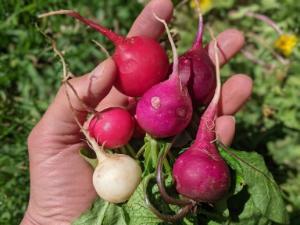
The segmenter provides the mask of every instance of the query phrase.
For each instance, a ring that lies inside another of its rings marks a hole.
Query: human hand
[[[80,130],[73,117],[65,91],[65,87],[61,86],[53,102],[39,122],[34,128],[28,138],[28,143],[30,166],[30,199],[27,211],[21,224],[69,224],[91,205],[96,196],[92,183],[92,170],[89,166],[79,155],[79,149],[85,146]],[[116,69],[112,59],[107,59],[88,74],[70,80],[83,102],[92,107],[102,108],[108,105],[119,105],[126,106],[129,98],[119,93],[114,89],[109,93],[116,77]],[[216,123],[217,134],[225,144],[230,144],[234,135],[235,125],[232,115],[237,112],[251,94],[252,83],[250,78],[245,75],[239,74],[228,79],[223,86],[221,103],[220,116]],[[173,7],[170,0],[152,0],[135,21],[128,35],[132,36],[141,35],[158,38],[163,30],[163,25],[152,16],[154,11],[159,17],[167,20],[171,18]],[[243,34],[235,30],[226,30],[217,37],[221,49],[228,59],[240,50],[244,42]],[[72,104],[76,110],[76,115],[80,122],[84,122],[87,114],[81,102],[69,91]],[[212,59],[214,59],[213,46],[209,47],[209,52]],[[224,57],[220,55],[220,63],[225,63]]]

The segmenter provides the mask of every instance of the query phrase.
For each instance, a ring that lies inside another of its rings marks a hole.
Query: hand
[[[90,206],[96,196],[92,183],[92,170],[89,166],[79,155],[79,149],[85,146],[79,127],[75,122],[67,99],[64,85],[59,90],[53,102],[39,122],[30,133],[28,140],[30,167],[30,199],[27,211],[21,224],[57,224],[61,225],[70,223]],[[114,89],[110,92],[116,76],[116,69],[112,59],[107,59],[99,65],[89,74],[70,80],[82,100],[90,106],[100,108],[110,105],[127,105],[129,98],[121,94]],[[225,82],[222,89],[221,116],[217,119],[216,128],[220,139],[226,144],[230,144],[233,138],[235,129],[235,122],[232,115],[237,112],[251,94],[252,82],[250,78],[245,75],[240,74],[233,76]],[[154,38],[158,38],[164,29],[161,23],[156,20],[151,13],[155,12],[159,17],[167,20],[171,18],[173,7],[170,0],[152,0],[135,21],[128,35],[145,35]],[[243,45],[244,41],[243,35],[235,30],[227,30],[217,37],[220,47],[228,59],[238,52]],[[72,92],[68,90],[73,107],[78,110],[76,115],[82,123],[86,118],[85,109]],[[209,46],[209,52],[212,59],[214,59],[213,48]],[[225,62],[224,58],[220,55],[221,64]]]

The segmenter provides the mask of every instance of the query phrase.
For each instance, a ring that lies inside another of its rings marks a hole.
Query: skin
[[[91,205],[96,196],[92,183],[92,170],[89,166],[78,154],[79,149],[85,146],[80,131],[73,118],[66,95],[64,85],[59,90],[54,100],[39,122],[33,129],[28,138],[28,145],[30,165],[30,198],[27,210],[21,223],[22,225],[37,224],[69,224]],[[103,109],[110,105],[126,107],[131,100],[114,89],[110,92],[116,76],[116,69],[112,59],[107,59],[96,67],[93,71],[83,76],[72,79],[71,82],[84,102],[92,107]],[[220,106],[220,116],[216,122],[217,135],[225,144],[229,145],[234,137],[235,127],[234,115],[245,103],[251,94],[252,82],[248,75],[238,74],[229,78],[224,84],[222,90],[222,98]],[[158,38],[164,29],[161,23],[155,20],[152,13],[154,12],[161,18],[168,20],[172,17],[173,6],[170,0],[151,0],[134,23],[128,35],[145,35],[154,38]],[[223,32],[217,36],[220,46],[228,59],[234,56],[244,44],[244,37],[239,31],[231,29]],[[68,88],[73,107],[77,109],[76,115],[82,123],[86,119],[86,114],[82,105]],[[209,48],[210,57],[214,60],[212,44]],[[220,55],[221,63],[225,63],[224,57]]]

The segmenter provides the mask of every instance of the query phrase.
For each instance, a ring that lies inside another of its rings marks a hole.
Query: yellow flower
[[[281,34],[277,40],[276,40],[274,44],[275,48],[276,49],[282,54],[287,57],[290,56],[298,41],[298,39],[295,35],[291,34]]]
[[[199,3],[200,8],[202,13],[204,13],[210,10],[211,8],[212,10],[213,4],[213,0],[190,0],[190,5],[192,8],[196,8],[197,6],[195,2],[196,1],[200,2]]]

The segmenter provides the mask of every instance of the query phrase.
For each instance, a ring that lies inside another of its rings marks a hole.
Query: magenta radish
[[[125,109],[114,107],[116,108],[109,108],[94,115],[89,124],[88,128],[90,136],[94,138],[99,144],[104,145],[104,147],[113,149],[114,148],[118,148],[128,143],[132,136],[135,126],[135,122],[132,116]]]
[[[135,97],[141,96],[152,86],[162,81],[166,78],[169,66],[167,54],[157,41],[151,38],[143,36],[126,37],[120,36],[104,27],[91,20],[85,18],[75,11],[69,10],[60,10],[57,11],[46,13],[39,16],[42,17],[59,14],[65,14],[75,18],[101,33],[114,43],[116,47],[113,55],[113,59],[117,66],[118,74],[115,86],[124,94]]]
[[[192,103],[187,88],[181,81],[178,74],[178,58],[175,45],[172,39],[165,21],[157,18],[160,22],[164,23],[169,39],[171,43],[174,61],[173,66],[173,71],[168,80],[162,82],[151,87],[142,97],[137,104],[136,115],[137,120],[142,129],[143,129],[152,136],[162,138],[173,136],[184,130],[190,122],[192,114]]]
[[[201,14],[199,12],[199,19],[198,30],[195,41],[191,49],[179,57],[179,75],[183,83],[187,84],[191,97],[193,101],[197,105],[206,105],[211,101],[214,92],[211,90],[215,90],[216,84],[215,69],[214,65],[209,56],[207,50],[203,46],[202,40],[203,32],[203,19]]]
[[[195,142],[182,154],[178,157],[174,164],[173,170],[173,174],[176,184],[176,188],[179,193],[198,202],[207,202],[212,203],[222,198],[229,188],[230,184],[230,174],[228,166],[219,154],[218,150],[213,142],[216,138],[215,131],[215,121],[217,116],[219,97],[220,99],[221,85],[219,71],[219,63],[218,56],[216,56],[216,76],[217,84],[213,98],[201,118]],[[215,40],[215,48],[217,51],[217,45]]]

